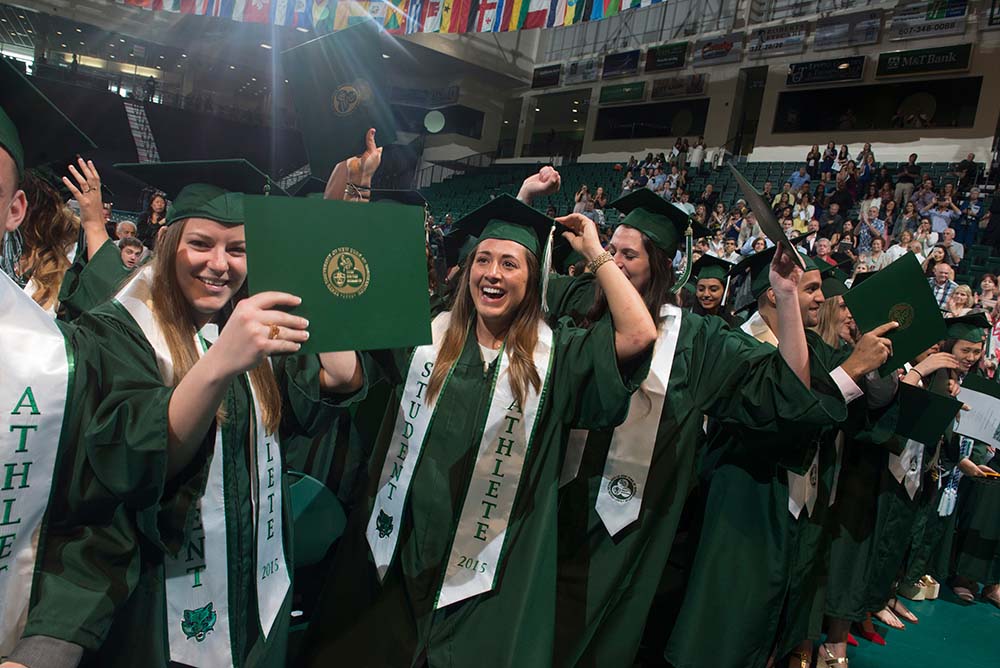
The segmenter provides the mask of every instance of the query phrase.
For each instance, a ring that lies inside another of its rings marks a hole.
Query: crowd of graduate
[[[499,196],[454,223],[442,241],[447,271],[429,276],[432,343],[409,349],[301,354],[311,323],[288,312],[301,298],[283,292],[248,293],[244,198],[260,184],[231,163],[139,165],[133,171],[162,192],[135,230],[147,258],[131,257],[108,235],[99,171],[84,157],[57,170],[80,215],[73,214],[52,182],[35,172],[58,136],[61,151],[74,151],[75,127],[34,123],[47,101],[25,86],[18,105],[0,109],[0,221],[4,233],[0,285],[0,466],[0,666],[77,666],[588,666],[671,665],[677,667],[846,666],[851,634],[879,642],[872,616],[895,628],[916,620],[898,598],[932,599],[945,584],[967,603],[1000,605],[1000,493],[990,445],[957,433],[961,387],[993,383],[985,346],[990,323],[978,309],[947,319],[944,336],[911,359],[897,359],[893,349],[922,330],[905,298],[876,326],[860,332],[844,299],[852,277],[803,238],[775,245],[767,232],[780,218],[748,187],[745,220],[761,228],[760,244],[737,265],[717,256],[707,222],[643,187],[607,204],[623,216],[605,234],[583,211],[552,219],[529,205],[561,187],[559,172],[547,166],[523,182],[518,197]],[[382,154],[370,130],[365,153],[338,164],[325,186],[326,199],[353,201],[362,222]],[[324,499],[344,517],[336,532],[301,509]],[[918,417],[945,413],[940,425],[915,429]]]

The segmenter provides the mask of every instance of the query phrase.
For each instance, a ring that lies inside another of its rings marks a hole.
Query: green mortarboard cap
[[[0,107],[0,146],[12,156],[17,167],[19,177],[26,168],[68,159],[77,153],[97,148],[95,143],[72,122],[68,117],[31,83],[27,76],[6,58],[0,58],[0,88],[3,92],[3,101]]]
[[[208,184],[232,193],[259,195],[267,194],[287,196],[287,192],[282,189],[266,174],[244,159],[227,159],[152,163],[119,163],[114,165],[115,168],[161,190],[169,197],[175,197],[189,184]]]
[[[717,279],[725,285],[726,280],[730,273],[737,265],[733,263],[709,254],[705,254],[694,263],[693,268],[693,275],[696,281],[704,279]]]
[[[989,320],[983,311],[976,311],[962,316],[945,319],[948,338],[965,340],[974,343],[979,343],[983,341],[990,326]]]
[[[821,275],[823,279],[822,290],[825,298],[829,298],[841,296],[847,292],[846,282],[849,277],[841,268],[851,264],[850,260],[839,264],[821,268]]]
[[[477,237],[480,242],[487,239],[499,239],[513,241],[522,245],[541,260],[545,248],[555,222],[542,213],[511,196],[505,194],[499,196],[465,216],[455,224],[454,230],[450,236],[457,235],[464,239],[471,236]]]
[[[875,276],[875,275],[879,273],[878,271],[868,271],[864,272],[856,273],[853,279],[851,286],[852,288],[862,284],[864,282]]]
[[[758,224],[763,232],[773,243],[777,244],[786,242],[785,236],[774,212],[771,207],[771,202],[767,201],[739,171],[731,162],[729,167],[756,218]],[[803,266],[806,271],[810,270]]]
[[[444,249],[447,268],[463,265],[468,256],[474,249],[478,243],[478,238],[474,236],[467,236],[456,234],[444,235]]]
[[[318,194],[321,195],[325,192],[327,182],[314,176],[309,176],[295,184],[289,191],[292,196],[299,197],[305,197]]]
[[[607,205],[627,215],[620,224],[634,228],[645,234],[657,246],[673,256],[680,247],[690,224],[692,231],[692,238],[697,239],[711,235],[710,231],[683,211],[646,188],[641,188]]]
[[[427,202],[423,195],[416,190],[373,189],[371,193],[371,202],[389,201],[407,205],[425,207]]]
[[[312,173],[321,176],[329,175],[337,163],[365,152],[365,135],[370,128],[376,128],[376,141],[381,147],[396,141],[396,126],[388,92],[389,83],[388,62],[382,56],[392,48],[391,39],[376,21],[366,20],[357,24],[320,37],[281,53],[281,66],[284,78],[289,80],[299,126],[304,137]]]
[[[231,193],[212,185],[196,183],[183,188],[175,199],[167,212],[167,225],[189,218],[202,218],[230,225],[245,224],[243,193]]]

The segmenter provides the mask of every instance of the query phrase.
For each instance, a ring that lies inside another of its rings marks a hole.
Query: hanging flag
[[[422,20],[424,13],[425,0],[409,0],[408,9],[406,13],[405,32],[411,34],[421,32],[423,27]]]
[[[550,0],[530,0],[528,4],[526,15],[519,28],[525,29],[540,28],[545,27],[547,21],[550,5]]]
[[[424,11],[421,20],[422,32],[431,33],[435,33],[440,31],[441,22],[443,10],[443,0],[425,0],[424,7]]]
[[[476,32],[500,32],[505,0],[479,0],[479,5],[477,9],[477,15],[474,24],[474,28]]]

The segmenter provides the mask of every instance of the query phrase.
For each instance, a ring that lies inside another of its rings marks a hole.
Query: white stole
[[[491,590],[496,586],[501,557],[518,488],[546,391],[553,354],[553,334],[548,326],[541,322],[532,361],[542,377],[542,391],[537,392],[530,388],[523,407],[517,405],[509,379],[509,356],[502,349],[482,436],[478,446],[473,475],[466,493],[435,607],[439,609]],[[411,358],[388,452],[384,461],[366,535],[379,575],[383,579],[394,556],[409,489],[425,443],[437,404],[426,400],[425,390],[450,320],[450,312],[437,316],[432,324],[432,343],[415,349]],[[448,383],[447,378],[438,396],[443,395]]]
[[[227,539],[228,525],[225,508],[224,444],[222,430],[218,427],[205,491],[199,502],[198,519],[178,557],[164,556],[170,660],[198,667],[238,665],[233,656],[230,624]],[[256,551],[255,576],[259,622],[266,640],[290,586],[290,578],[282,544],[281,471],[279,445],[276,435],[264,433],[258,398],[248,378],[251,391],[253,442],[252,462],[255,468],[255,493],[252,499],[256,528]],[[116,297],[116,301],[132,316],[155,352],[158,366],[165,384],[173,384],[172,359],[161,329],[152,311],[151,289],[152,267],[145,267],[138,272]],[[207,342],[215,341],[218,331],[216,325],[207,325],[196,337],[195,344],[200,356],[207,350]]]
[[[0,271],[0,381],[0,541],[0,656],[6,656],[19,640],[26,621],[36,564],[39,535],[52,490],[64,418],[70,398],[68,393],[73,366],[72,354],[62,333],[52,318],[4,273]]]

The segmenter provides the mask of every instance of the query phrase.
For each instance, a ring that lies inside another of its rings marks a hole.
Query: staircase
[[[136,148],[138,163],[161,162],[154,137],[150,128],[143,104],[137,101],[129,100],[124,100],[125,110]]]

